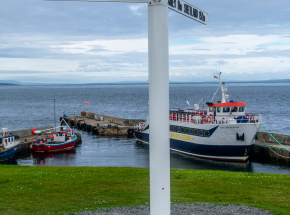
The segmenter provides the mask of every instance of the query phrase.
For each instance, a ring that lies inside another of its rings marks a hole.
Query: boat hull
[[[189,125],[193,128],[201,130],[205,130],[209,131],[209,137],[203,137],[185,134],[174,132],[170,132],[170,150],[187,155],[201,158],[205,159],[225,161],[234,162],[246,162],[249,158],[249,156],[252,151],[256,132],[255,125],[245,124],[238,124],[234,125]],[[138,140],[144,143],[149,143],[149,128],[145,130],[135,130],[135,135]],[[180,123],[175,126],[188,127],[188,124]],[[243,140],[237,140],[239,134],[243,134]],[[261,125],[256,125],[259,129]]]
[[[6,161],[12,158],[13,158],[13,157],[19,146],[20,145],[16,145],[16,146],[7,150],[0,151],[0,162]]]
[[[73,148],[77,140],[76,135],[72,140],[57,144],[57,143],[52,144],[48,144],[48,143],[40,145],[41,144],[33,144],[31,145],[31,149],[36,152],[54,152],[59,151],[68,150]]]

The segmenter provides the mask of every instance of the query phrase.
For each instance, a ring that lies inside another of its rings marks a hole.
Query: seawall
[[[290,135],[279,134],[275,133],[271,133],[271,136],[268,132],[264,132],[260,131],[258,134],[258,138],[255,142],[253,151],[252,156],[253,156],[266,160],[273,160],[280,161],[284,163],[290,163]],[[281,143],[281,144],[277,143],[276,140]]]

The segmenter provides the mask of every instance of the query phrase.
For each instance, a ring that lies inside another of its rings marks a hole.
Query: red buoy
[[[34,127],[31,132],[32,132],[33,135],[36,135],[36,129]]]

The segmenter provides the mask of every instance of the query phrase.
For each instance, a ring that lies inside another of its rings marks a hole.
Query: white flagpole
[[[159,2],[156,0],[156,2],[152,1],[148,2],[148,37],[149,75],[149,116],[150,128],[149,135],[150,167],[150,215],[170,215],[170,158],[169,135],[169,76],[168,43],[168,11],[167,0],[162,0]]]

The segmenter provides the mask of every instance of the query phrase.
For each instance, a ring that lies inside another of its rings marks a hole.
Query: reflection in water
[[[13,165],[17,165],[17,161],[13,158],[5,161],[0,162],[0,164],[6,164]]]
[[[76,149],[75,148],[71,148],[73,149],[61,151],[55,152],[47,152],[43,153],[39,152],[32,152],[31,155],[33,158],[33,164],[36,165],[45,165],[47,160],[60,159],[64,160],[69,159],[69,156],[76,153]]]
[[[267,173],[286,174],[290,174],[290,165],[283,163],[279,163],[276,161],[265,161],[258,159],[253,159],[245,163],[215,161],[197,158],[178,153],[174,152],[170,152],[170,164],[171,168],[178,169],[185,169],[208,170],[232,171],[237,172],[246,172]],[[138,151],[143,153],[147,155],[146,159],[147,163],[143,166],[149,167],[149,145],[140,143],[141,142],[137,141],[135,147]]]
[[[130,138],[122,137],[93,136],[89,133],[82,131],[76,130],[82,134],[82,144],[77,146],[71,151],[65,151],[53,153],[30,153],[15,157],[19,165],[33,165],[56,166],[113,166],[118,167],[122,166],[133,167],[149,167],[149,145],[138,142],[134,139]],[[290,174],[290,166],[287,164],[282,164],[275,161],[269,161],[263,162],[256,159],[246,163],[237,163],[206,160],[185,155],[174,152],[170,152],[171,168],[184,169],[213,170],[244,172],[273,173],[286,174]]]
[[[174,152],[171,151],[170,156],[170,164],[171,168],[178,169],[191,169],[210,170],[214,170],[235,171],[239,171],[252,172],[251,166],[251,162],[243,163],[227,162],[215,161],[197,158]],[[143,149],[141,150],[147,153],[145,154],[148,154],[148,161],[149,159],[149,145],[140,143],[139,141],[136,141],[136,146],[139,150]]]

